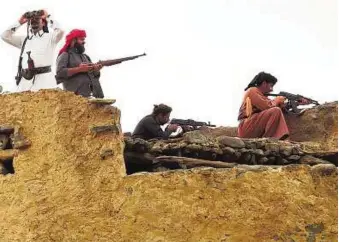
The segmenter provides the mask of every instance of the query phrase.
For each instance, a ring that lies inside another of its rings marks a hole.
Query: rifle
[[[190,119],[172,119],[170,122],[170,124],[176,124],[180,126],[189,126],[193,128],[194,130],[198,129],[198,127],[206,126],[209,127],[216,127],[216,125],[212,125],[210,122],[206,123],[207,122],[201,122]]]
[[[294,94],[286,92],[281,92],[277,94],[265,94],[265,96],[275,96],[273,97],[281,96],[285,97],[288,101],[287,105],[286,106],[287,111],[290,111],[292,108],[292,112],[295,113],[299,114],[302,110],[297,108],[303,98],[309,102],[309,104],[320,105],[319,102],[310,98],[308,98],[298,94]]]
[[[127,57],[121,58],[109,60],[100,61],[95,64],[101,64],[103,66],[110,66],[122,63],[122,62],[132,60],[142,56],[146,56],[146,53],[142,53],[144,54],[138,55]]]

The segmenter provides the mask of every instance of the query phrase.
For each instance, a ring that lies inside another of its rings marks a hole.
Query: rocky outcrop
[[[127,176],[123,160],[124,143],[119,122],[120,110],[108,104],[93,104],[85,99],[67,92],[49,90],[35,93],[29,93],[0,95],[0,101],[4,104],[0,112],[0,124],[20,128],[20,134],[30,141],[31,145],[23,149],[17,149],[13,158],[14,174],[0,175],[0,232],[2,241],[335,241],[337,237],[337,211],[338,205],[337,168],[331,164],[309,165],[305,164],[281,165],[254,165],[238,164],[229,168],[200,168],[186,169],[193,163],[201,160],[182,161],[183,169],[152,173],[142,172]],[[240,141],[227,138],[218,140],[219,148],[228,152],[241,149],[252,150],[254,155],[262,155],[256,143],[255,149],[252,141],[242,140],[245,146]],[[189,150],[194,149],[194,145],[210,144],[211,140],[207,136],[200,144],[199,135],[187,137],[176,143],[191,145]],[[147,156],[149,149],[162,150],[170,143],[148,147],[141,140],[137,148]],[[292,148],[282,151],[269,147],[279,155],[291,157],[295,143]],[[207,152],[214,151],[213,141],[210,146],[206,146]],[[294,154],[304,157],[305,163],[311,163],[306,155]],[[271,142],[262,141],[265,146]],[[13,152],[5,150],[1,152]]]
[[[291,140],[301,142],[310,142],[317,143],[319,151],[326,152],[338,152],[338,102],[333,102],[331,103],[326,103],[307,110],[300,115],[295,115],[291,114],[286,116],[286,120],[290,130]]]
[[[127,163],[128,172],[132,173],[139,170],[133,170],[133,164],[143,165],[145,171],[158,171],[160,166],[162,166],[161,170],[172,169],[183,169],[182,163],[188,163],[190,168],[199,166],[222,167],[232,167],[240,164],[255,165],[277,165],[300,164],[316,165],[319,164],[329,164],[329,161],[315,157],[316,153],[313,152],[309,153],[309,149],[302,143],[284,141],[280,141],[275,139],[241,139],[237,137],[221,136],[215,138],[198,131],[192,131],[184,134],[182,138],[167,140],[153,140],[147,141],[140,139],[134,139],[130,137],[125,137],[125,160]]]
[[[291,113],[284,114],[290,133],[290,140],[298,142],[302,142],[310,148],[310,152],[321,154],[322,152],[325,157],[328,154],[338,153],[338,102],[330,102],[312,108],[306,109],[299,115]],[[200,132],[213,137],[216,138],[220,136],[224,136],[237,137],[237,127],[217,127],[219,128],[205,130]]]

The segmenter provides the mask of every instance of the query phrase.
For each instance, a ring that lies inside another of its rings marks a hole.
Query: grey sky
[[[279,79],[274,92],[287,91],[302,94],[324,102],[337,100],[337,91],[335,87],[337,80],[337,4],[335,0],[322,1],[318,0],[255,0],[243,1],[239,0],[217,1],[188,0],[184,1],[175,0],[167,1],[156,0],[92,1],[37,1],[9,1],[1,15],[0,27],[2,31],[20,17],[21,13],[29,9],[46,8],[68,33],[73,28],[84,28],[87,32],[87,52],[93,60],[116,58],[146,52],[148,56],[102,70],[101,82],[107,98],[117,98],[117,105],[122,110],[122,126],[125,131],[132,131],[138,120],[151,111],[154,104],[162,102],[173,107],[172,118],[191,118],[202,121],[210,121],[218,125],[233,126],[237,125],[236,119],[244,88],[259,71],[269,72]],[[0,46],[2,69],[1,83],[7,91],[14,89],[14,79],[19,51],[1,41]],[[59,45],[63,46],[64,38]]]

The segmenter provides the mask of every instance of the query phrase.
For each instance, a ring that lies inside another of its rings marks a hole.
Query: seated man
[[[168,106],[163,104],[158,104],[160,105],[154,105],[153,113],[144,117],[137,125],[134,131],[132,136],[135,138],[141,138],[147,140],[155,138],[166,139],[168,139],[172,132],[176,131],[178,127],[178,125],[172,124],[168,125],[168,126],[164,132],[161,128],[161,126],[169,122],[169,119],[172,108]]]
[[[245,90],[246,91],[244,97],[243,102],[240,108],[238,119],[240,122],[238,128],[238,136],[242,138],[251,138],[270,137],[280,139],[286,139],[289,135],[289,131],[283,114],[281,109],[284,105],[285,98],[280,96],[272,100],[263,95],[273,91],[273,86],[277,83],[277,78],[265,72],[261,72],[256,75],[252,81]]]

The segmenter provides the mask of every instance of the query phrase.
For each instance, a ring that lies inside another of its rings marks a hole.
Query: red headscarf
[[[77,29],[73,29],[66,37],[66,42],[64,46],[63,46],[59,52],[59,56],[60,55],[64,52],[67,51],[67,50],[70,46],[72,40],[76,38],[79,38],[86,37],[86,32],[83,30]]]

